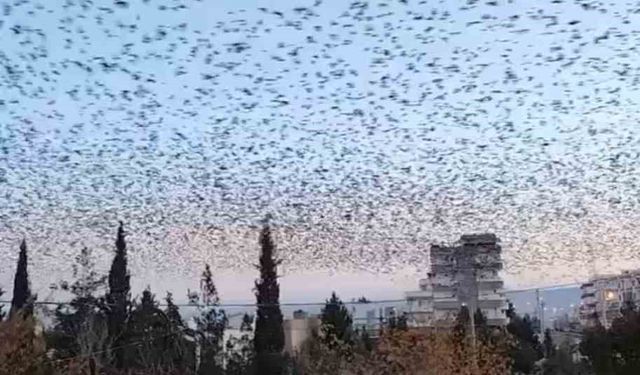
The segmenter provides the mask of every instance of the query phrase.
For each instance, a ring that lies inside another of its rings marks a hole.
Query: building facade
[[[454,246],[446,246],[432,245],[430,252],[430,270],[426,278],[419,281],[419,290],[406,293],[409,321],[411,325],[420,327],[449,326],[453,323],[457,314],[462,306],[467,306],[472,313],[479,308],[487,319],[487,323],[492,326],[504,326],[506,322],[506,301],[503,288],[503,281],[498,272],[502,269],[501,247],[495,234],[477,234],[475,235],[463,235]]]
[[[600,275],[592,277],[589,281],[581,285],[580,323],[585,327],[593,327],[599,322],[602,326],[609,328],[613,320],[619,316],[621,308],[628,302],[633,302],[636,306],[640,305],[640,270],[635,270],[631,271],[625,271],[620,274],[612,275]]]
[[[309,316],[305,313],[300,312],[296,312],[293,319],[285,319],[283,322],[284,340],[285,338],[284,347],[284,352],[290,355],[295,355],[301,348],[305,341],[311,337],[314,331],[316,331],[320,328],[321,322],[320,318],[316,316]]]

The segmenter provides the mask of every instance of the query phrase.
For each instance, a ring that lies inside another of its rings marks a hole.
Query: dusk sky
[[[223,300],[251,300],[258,250],[258,230],[265,216],[270,214],[283,267],[282,300],[323,300],[334,288],[347,297],[394,298],[426,275],[430,243],[452,243],[463,233],[492,232],[502,239],[505,283],[511,288],[577,283],[593,274],[637,267],[640,248],[638,81],[639,10],[622,1],[602,6],[585,1],[541,3],[534,1],[460,2],[392,1],[386,2],[304,1],[29,1],[0,1],[0,217],[0,286],[10,286],[21,238],[28,239],[32,284],[41,297],[47,297],[48,285],[71,277],[72,259],[84,245],[94,250],[101,271],[108,270],[119,219],[125,222],[134,293],[149,285],[161,295],[167,289],[182,297],[188,288],[196,288],[204,263],[211,263]]]

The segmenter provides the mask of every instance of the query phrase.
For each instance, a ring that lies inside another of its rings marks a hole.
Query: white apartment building
[[[503,281],[498,273],[502,269],[501,250],[497,237],[493,234],[478,234],[474,235],[463,235],[453,247],[432,245],[430,253],[430,271],[425,279],[419,280],[419,290],[407,292],[405,296],[407,301],[410,324],[417,327],[446,326],[451,325],[462,305],[467,305],[471,313],[480,309],[487,319],[488,324],[494,326],[502,326],[506,324],[506,301],[503,289]]]
[[[620,310],[628,300],[632,302],[637,306],[640,306],[640,270],[635,270],[631,271],[625,271],[620,274],[614,275],[598,275],[593,277],[587,282],[581,285],[581,301],[579,313],[581,324],[586,327],[593,327],[598,320],[604,327],[609,328],[612,321],[620,315]]]

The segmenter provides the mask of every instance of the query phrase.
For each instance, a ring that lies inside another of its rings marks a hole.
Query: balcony
[[[478,300],[505,300],[505,296],[501,293],[493,292],[494,291],[488,292],[484,291],[486,292],[479,292],[478,295]]]
[[[431,270],[437,274],[444,272],[452,272],[454,268],[453,264],[448,263],[450,264],[431,264]]]
[[[464,244],[483,245],[496,245],[499,239],[492,233],[483,233],[481,234],[468,234],[460,236],[460,242]]]
[[[410,301],[415,300],[419,300],[432,299],[433,295],[432,291],[426,290],[421,290],[417,291],[411,291],[405,292],[405,299],[409,300]]]
[[[473,264],[479,269],[490,269],[501,270],[503,266],[502,262],[498,261],[477,261]]]
[[[455,259],[454,257],[448,255],[444,255],[442,256],[432,257],[430,260],[430,264],[434,265],[435,264],[453,264]]]
[[[502,278],[497,275],[491,275],[485,276],[479,275],[476,279],[476,281],[479,283],[492,282],[498,282],[502,283],[503,282]]]
[[[504,284],[505,283],[501,280],[492,279],[478,279],[477,281],[479,290],[498,290],[503,288]]]
[[[506,300],[501,298],[494,298],[490,299],[479,299],[478,302],[478,308],[485,309],[492,309],[501,308],[505,306]]]
[[[435,284],[430,288],[432,289],[434,293],[440,293],[451,292],[454,290],[455,286],[456,285],[454,285]]]
[[[479,268],[493,268],[495,267],[502,268],[502,261],[499,256],[483,255],[477,255],[473,260],[474,265]]]
[[[441,300],[434,300],[434,309],[443,310],[453,310],[455,311],[460,309],[461,305],[461,303],[456,299],[445,299]]]

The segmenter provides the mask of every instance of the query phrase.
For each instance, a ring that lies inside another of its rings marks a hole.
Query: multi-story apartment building
[[[589,281],[581,285],[580,321],[583,326],[588,327],[593,327],[598,321],[605,327],[610,327],[612,321],[620,315],[620,311],[626,302],[633,302],[636,306],[640,305],[640,270],[625,271],[620,274],[614,275],[600,275],[592,277]]]
[[[432,245],[430,253],[430,271],[425,279],[421,279],[419,283],[420,290],[406,293],[410,323],[416,326],[448,326],[453,322],[462,305],[466,305],[471,312],[480,309],[488,320],[488,325],[501,326],[506,324],[506,318],[505,314],[506,302],[503,291],[503,282],[498,273],[502,268],[501,253],[501,247],[498,240],[494,234],[477,234],[475,235],[463,235],[454,246],[446,246]]]

